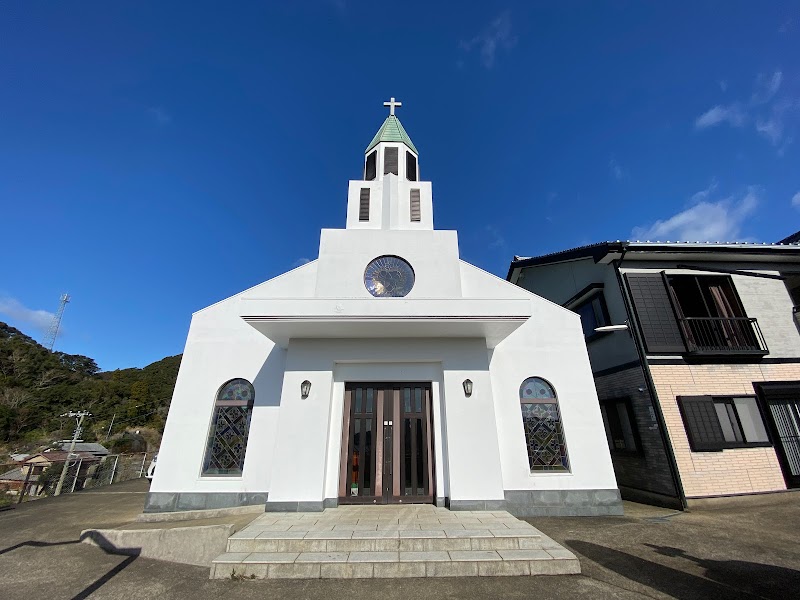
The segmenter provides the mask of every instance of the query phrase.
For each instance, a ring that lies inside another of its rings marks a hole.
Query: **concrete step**
[[[266,513],[228,539],[227,552],[212,561],[211,578],[338,578],[481,576],[559,574],[580,573],[580,564],[573,554],[526,522],[515,518],[503,511],[452,512],[437,507],[412,505],[401,507],[342,507],[318,513]]]
[[[351,537],[332,538],[322,534],[309,533],[302,537],[284,537],[279,534],[263,533],[256,537],[244,537],[234,536],[228,539],[227,549],[228,553],[320,552],[387,551],[401,552],[462,551],[536,549],[541,547],[542,535],[532,528],[523,530],[506,530],[495,535],[488,531],[474,530],[434,531],[373,532],[381,535],[369,535],[364,532],[354,532]]]
[[[212,562],[211,579],[243,578],[248,579],[278,579],[282,578],[303,579],[388,578],[423,577],[504,576],[559,575],[580,573],[579,561],[569,552],[569,556],[543,550],[502,550],[496,551],[410,552],[342,552],[320,553],[225,553]]]

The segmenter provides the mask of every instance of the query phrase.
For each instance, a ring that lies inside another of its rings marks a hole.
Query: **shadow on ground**
[[[786,590],[800,589],[800,571],[783,567],[738,560],[712,560],[695,557],[678,548],[645,544],[660,555],[689,561],[705,569],[702,577],[680,569],[661,564],[624,552],[589,542],[577,540],[567,540],[567,545],[586,558],[632,581],[681,600],[716,598],[754,597],[786,598]]]

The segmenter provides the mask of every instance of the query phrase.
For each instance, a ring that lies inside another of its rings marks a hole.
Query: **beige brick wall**
[[[686,395],[728,395],[733,394],[754,395],[753,382],[800,380],[800,363],[792,364],[740,365],[734,364],[708,365],[649,365],[665,419],[686,497],[698,497],[781,490],[786,489],[784,478],[774,449],[770,448],[727,449],[720,452],[692,452],[678,407],[677,396]]]

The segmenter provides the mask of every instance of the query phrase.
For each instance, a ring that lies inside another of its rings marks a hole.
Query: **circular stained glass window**
[[[370,262],[364,273],[364,283],[367,290],[375,297],[404,297],[410,292],[414,285],[415,277],[413,269],[409,263],[397,256],[381,256]]]
[[[556,397],[555,392],[551,385],[543,379],[536,377],[531,377],[524,381],[520,388],[520,400],[554,400]]]

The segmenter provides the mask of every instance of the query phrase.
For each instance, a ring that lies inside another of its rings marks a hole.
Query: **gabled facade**
[[[800,485],[800,335],[795,320],[800,299],[800,245],[787,244],[606,242],[539,257],[513,259],[507,280],[580,314],[617,479],[624,497],[677,507],[699,498],[782,490]]]
[[[390,113],[364,154],[364,180],[349,182],[345,229],[322,229],[317,260],[194,313],[145,510],[166,511],[263,504],[267,510],[318,510],[339,504],[434,503],[456,509],[506,508],[514,514],[621,514],[621,506],[578,317],[574,313],[470,265],[459,258],[457,232],[434,229],[431,182],[419,181],[418,152],[395,115]]]

